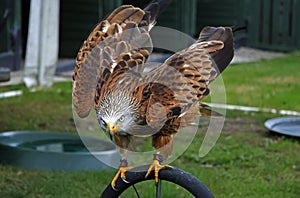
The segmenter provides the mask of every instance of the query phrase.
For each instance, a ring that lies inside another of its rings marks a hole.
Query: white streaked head
[[[96,109],[98,121],[101,127],[104,131],[108,132],[112,140],[113,135],[117,133],[117,134],[122,135],[122,134],[126,135],[135,124],[137,108],[136,100],[130,97],[129,95],[122,92],[116,93],[110,93],[105,96],[102,101],[99,107]]]

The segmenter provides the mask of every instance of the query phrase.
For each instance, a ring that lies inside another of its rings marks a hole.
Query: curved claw
[[[118,188],[117,190],[113,184],[111,184],[112,189],[115,191],[119,191]]]
[[[116,184],[116,183],[119,177],[121,178],[123,182],[127,183],[131,183],[130,182],[126,180],[126,175],[125,173],[129,170],[133,168],[131,167],[120,167],[117,173],[113,179],[111,183],[112,188],[116,191],[119,191],[115,188]]]
[[[127,178],[121,177],[122,181],[128,184],[129,183],[131,183],[125,179]]]

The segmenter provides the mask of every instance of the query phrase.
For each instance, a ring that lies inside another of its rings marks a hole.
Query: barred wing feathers
[[[194,117],[199,107],[198,102],[209,94],[209,90],[208,86],[226,67],[230,62],[233,57],[233,36],[230,28],[218,27],[219,28],[207,27],[200,33],[199,39],[193,44],[187,48],[175,54],[166,60],[163,64],[149,72],[145,78],[144,82],[146,85],[144,89],[143,101],[141,110],[145,112],[147,123],[154,126],[158,126],[165,122],[163,129],[158,133],[165,135],[175,133],[179,127],[179,123],[189,123]]]
[[[169,0],[153,0],[144,10],[130,5],[124,5],[116,9],[104,20],[97,25],[83,44],[77,55],[76,64],[72,78],[73,78],[73,103],[75,110],[80,117],[83,118],[87,116],[93,103],[97,106],[103,95],[103,86],[107,86],[106,82],[114,72],[119,73],[114,70],[123,67],[123,69],[133,67],[135,65],[142,65],[147,59],[152,50],[152,43],[148,32],[154,25],[159,14],[171,1]],[[142,70],[141,66],[139,66],[137,70]],[[120,54],[122,60],[119,59]]]

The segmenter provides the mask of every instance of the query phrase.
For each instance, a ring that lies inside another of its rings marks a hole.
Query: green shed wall
[[[208,26],[240,26],[244,24],[245,23],[244,18],[244,7],[243,0],[197,0],[197,33],[200,32],[203,27]]]
[[[121,5],[121,1],[117,0],[60,0],[60,7],[61,10],[60,15],[60,49],[59,53],[60,57],[69,57],[73,58],[76,57],[77,53],[83,42],[99,21],[103,18],[115,8]]]
[[[164,11],[158,19],[157,25],[160,26],[172,28],[183,32],[192,35],[194,34],[196,25],[196,8],[197,0],[173,0],[169,7]],[[133,5],[142,8],[146,6],[151,0],[123,0],[123,4]]]
[[[99,21],[121,4],[129,4],[143,8],[150,0],[139,1],[135,0],[65,0],[61,0],[60,39],[60,57],[75,57],[77,52],[83,41],[88,35]],[[157,25],[172,28],[186,33],[192,36],[195,34],[196,22],[196,6],[197,0],[190,0],[186,1],[180,0],[173,0],[173,1],[169,8],[159,17]]]
[[[292,51],[300,48],[300,43],[298,38],[300,33],[300,0],[245,0],[245,6],[249,8],[246,14],[248,23],[248,46],[266,49],[280,51]]]
[[[159,17],[157,25],[167,27],[173,28],[193,36],[197,37],[202,28],[206,26],[226,26],[237,27],[246,26],[247,45],[253,47],[272,50],[285,51],[291,51],[296,49],[300,49],[300,39],[297,38],[300,33],[300,0],[173,0],[169,8]],[[131,4],[139,7],[143,7],[151,0],[61,0],[60,43],[60,57],[75,57],[77,52],[83,41],[98,22],[114,9],[122,4]]]

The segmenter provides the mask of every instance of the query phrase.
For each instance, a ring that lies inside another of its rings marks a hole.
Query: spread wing
[[[160,133],[165,134],[174,133],[178,129],[180,122],[188,123],[196,112],[194,108],[198,101],[206,97],[209,93],[208,85],[223,71],[233,58],[233,36],[230,28],[218,27],[219,28],[209,27],[205,27],[202,31],[198,40],[189,47],[175,54],[168,59],[160,66],[149,72],[145,78],[145,83],[144,94],[142,98],[142,107],[141,109],[145,111],[147,123],[154,126],[159,125],[163,122],[165,124]]]
[[[154,0],[143,10],[139,8],[128,5],[121,6],[115,10],[104,20],[97,25],[83,44],[77,55],[76,64],[73,75],[73,103],[75,110],[80,117],[85,117],[89,114],[91,106],[95,102],[96,107],[104,94],[103,91],[107,85],[123,71],[132,68],[138,71],[143,70],[142,65],[147,59],[152,50],[152,44],[149,35],[149,31],[155,23],[159,13],[168,5],[169,0],[165,2]]]

